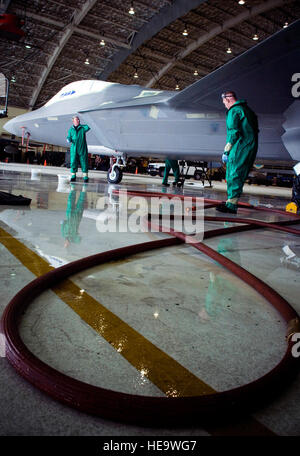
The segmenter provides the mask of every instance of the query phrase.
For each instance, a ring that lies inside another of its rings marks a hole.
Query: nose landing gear
[[[117,157],[115,163],[113,156],[111,159],[110,168],[107,173],[107,179],[109,183],[113,184],[117,184],[121,182],[123,176],[123,172],[122,168],[126,166],[126,156],[122,154],[122,157]]]

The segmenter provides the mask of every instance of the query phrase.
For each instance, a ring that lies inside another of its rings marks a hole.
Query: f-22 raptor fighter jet
[[[21,137],[21,130],[29,135],[32,140],[67,147],[66,138],[73,114],[79,114],[82,123],[88,124],[92,130],[87,134],[88,148],[90,153],[117,157],[108,174],[108,180],[112,183],[119,183],[122,178],[122,169],[125,165],[128,157],[170,158],[184,160],[203,160],[207,161],[220,160],[226,139],[225,112],[221,97],[222,92],[229,89],[234,90],[240,99],[245,99],[258,116],[259,122],[259,148],[257,156],[258,162],[278,160],[300,162],[300,19],[286,28],[247,51],[180,92],[156,90],[135,85],[124,85],[96,80],[87,80],[74,82],[64,87],[41,108],[17,117],[6,123],[4,128],[11,133]]]

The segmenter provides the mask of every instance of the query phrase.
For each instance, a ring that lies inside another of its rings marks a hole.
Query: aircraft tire
[[[113,184],[117,184],[121,182],[123,174],[121,169],[118,167],[116,167],[115,166],[113,174],[111,171],[111,170],[112,169],[108,170],[107,177],[108,182]]]

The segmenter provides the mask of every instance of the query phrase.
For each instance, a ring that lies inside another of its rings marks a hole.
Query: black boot
[[[233,209],[229,207],[225,204],[224,203],[216,207],[216,210],[223,213],[230,213],[235,214],[237,213],[237,209]]]

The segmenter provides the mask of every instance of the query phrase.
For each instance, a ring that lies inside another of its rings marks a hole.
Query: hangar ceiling
[[[26,35],[16,42],[0,35],[0,70],[10,81],[9,105],[29,109],[39,108],[64,86],[76,80],[89,79],[99,79],[126,84],[132,84],[169,90],[182,89],[221,66],[228,61],[294,21],[300,18],[300,0],[171,0],[79,0],[75,2],[70,0],[0,0],[0,13],[15,14],[24,21],[22,28]],[[130,7],[134,9],[135,14],[129,14]],[[259,40],[253,39],[256,34]]]

